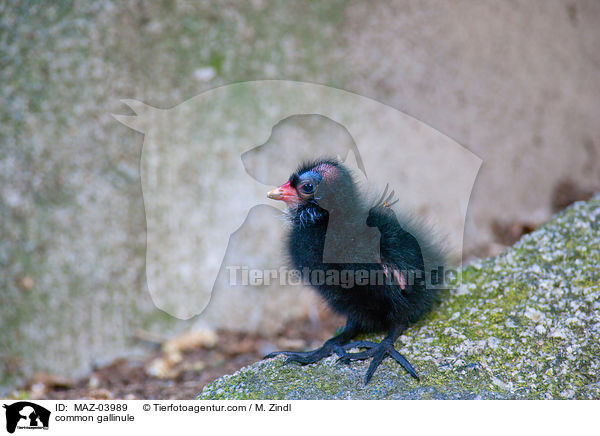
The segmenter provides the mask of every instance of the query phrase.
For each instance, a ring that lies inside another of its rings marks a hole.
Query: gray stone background
[[[567,178],[586,191],[600,187],[600,3],[595,0],[478,2],[474,1],[282,2],[256,0],[248,2],[106,2],[1,2],[0,7],[0,269],[0,381],[6,385],[37,370],[73,375],[126,352],[135,352],[130,340],[137,328],[166,334],[194,325],[174,319],[154,308],[145,284],[145,222],[139,168],[143,136],[113,120],[111,113],[130,113],[118,100],[131,97],[160,108],[168,108],[209,89],[232,82],[261,79],[287,79],[325,84],[360,94],[397,108],[446,134],[484,159],[471,200],[464,240],[466,254],[483,256],[496,253],[494,223],[528,222],[538,224],[550,217],[553,191]],[[278,312],[280,320],[305,314],[316,303],[305,293],[289,294],[284,298],[294,311],[257,304],[233,314],[240,329],[248,328],[244,320]]]

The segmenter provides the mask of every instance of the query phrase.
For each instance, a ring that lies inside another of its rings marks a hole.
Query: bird
[[[393,207],[400,199],[395,199],[395,191],[388,192],[388,185],[376,201],[370,203],[361,192],[351,171],[341,162],[334,158],[323,157],[312,161],[302,163],[284,184],[268,192],[268,198],[285,202],[288,206],[286,213],[291,224],[287,237],[287,252],[293,269],[305,273],[308,282],[334,311],[346,318],[346,323],[341,332],[313,351],[276,351],[265,356],[265,360],[280,355],[286,356],[286,362],[296,362],[302,365],[314,363],[335,354],[342,363],[371,359],[363,381],[366,386],[383,360],[389,357],[402,366],[414,379],[419,380],[419,376],[408,360],[395,349],[394,343],[408,327],[426,314],[437,299],[437,291],[427,287],[425,265],[443,265],[445,256],[442,248],[420,226],[398,221]],[[388,333],[379,343],[365,340],[352,340],[358,335],[380,332]],[[342,281],[342,277],[354,279]],[[349,352],[354,348],[362,351]]]

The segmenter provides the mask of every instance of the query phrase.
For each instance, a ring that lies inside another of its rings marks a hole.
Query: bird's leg
[[[340,357],[340,361],[346,363],[357,360],[363,360],[373,358],[365,375],[365,385],[369,382],[378,367],[385,358],[389,356],[402,366],[414,379],[419,380],[417,373],[410,363],[394,348],[394,343],[400,335],[406,328],[403,324],[392,328],[384,339],[379,343],[368,341],[356,341],[345,344],[342,348],[347,350],[354,348],[366,348],[366,350],[361,352],[351,353],[346,352]]]
[[[335,353],[339,356],[343,356],[346,354],[342,347],[346,343],[359,333],[359,331],[353,323],[348,322],[342,332],[338,335],[333,337],[325,342],[322,347],[312,351],[306,352],[282,351],[274,352],[269,354],[264,357],[265,359],[274,357],[281,354],[287,357],[286,362],[297,362],[303,365],[317,362],[318,361]]]

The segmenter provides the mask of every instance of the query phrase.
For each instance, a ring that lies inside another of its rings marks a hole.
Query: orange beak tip
[[[279,188],[275,188],[267,193],[267,197],[271,199],[277,200],[281,200],[283,197],[283,196],[280,189]]]

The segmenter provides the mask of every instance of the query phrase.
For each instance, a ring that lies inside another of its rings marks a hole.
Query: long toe
[[[374,353],[373,358],[365,375],[364,385],[368,384],[376,370],[382,362],[389,354],[385,347],[381,346],[382,347],[377,348],[376,352]]]
[[[310,352],[298,353],[293,353],[287,354],[286,362],[296,362],[305,365],[315,363],[329,356],[335,352],[335,348],[323,347]]]
[[[312,351],[306,352],[281,351],[268,354],[265,358],[274,357],[278,355],[282,355],[287,357],[284,363],[295,362],[303,365],[315,363],[335,353],[340,356],[342,356],[346,354],[341,346],[327,341],[322,347]]]
[[[364,360],[368,359],[374,356],[377,348],[374,347],[361,352],[356,352],[348,353],[346,352],[337,360],[342,363],[348,364],[353,361]]]
[[[417,373],[408,360],[395,349],[393,343],[384,340],[380,343],[373,343],[365,341],[358,341],[347,345],[355,345],[350,348],[368,348],[360,352],[345,352],[337,361],[347,364],[353,361],[364,360],[372,358],[364,379],[364,385],[368,384],[374,374],[385,358],[390,357],[394,359],[399,364],[415,379],[419,380]]]
[[[276,357],[280,355],[285,356],[287,356],[299,354],[305,354],[301,352],[287,351],[277,351],[268,354],[263,357],[263,359],[268,359]]]
[[[342,346],[342,348],[346,351],[356,348],[365,348],[370,349],[378,346],[380,344],[371,341],[367,341],[361,340],[360,341],[356,341],[350,342]]]
[[[405,357],[396,350],[392,347],[389,351],[389,355],[398,363],[414,378],[418,381],[420,380],[418,375],[415,370]]]

